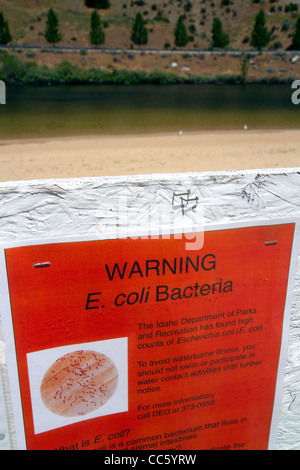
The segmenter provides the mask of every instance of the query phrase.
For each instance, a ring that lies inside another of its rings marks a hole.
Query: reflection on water
[[[132,133],[193,131],[227,129],[242,129],[245,124],[251,129],[284,128],[298,128],[300,121],[300,108],[291,103],[291,88],[287,85],[186,85],[148,86],[140,86],[70,86],[36,87],[7,87],[7,105],[0,105],[0,139],[27,137],[118,134]]]

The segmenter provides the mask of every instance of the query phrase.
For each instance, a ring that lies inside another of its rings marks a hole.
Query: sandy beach
[[[159,173],[190,172],[228,170],[300,167],[300,130],[284,130],[262,131],[242,130],[228,132],[222,131],[164,134],[149,135],[95,136],[17,140],[0,142],[0,181],[99,176],[108,176]]]

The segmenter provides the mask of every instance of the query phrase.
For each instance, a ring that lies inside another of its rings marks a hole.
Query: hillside
[[[286,6],[290,4],[289,0],[266,1],[255,4],[252,0],[199,0],[195,1],[185,0],[110,0],[111,7],[107,10],[99,10],[103,20],[107,21],[105,46],[119,48],[131,48],[130,33],[136,13],[140,12],[146,21],[149,33],[148,48],[163,48],[167,45],[174,47],[174,30],[177,19],[181,15],[185,15],[185,24],[192,39],[187,46],[188,49],[206,49],[210,47],[212,22],[214,17],[219,17],[223,24],[224,31],[228,33],[230,38],[230,48],[249,49],[249,41],[255,17],[259,10],[263,8],[267,15],[267,25],[269,29],[276,27],[270,47],[286,49],[291,42],[290,36],[293,31],[297,12],[291,11],[285,12]],[[0,0],[0,8],[9,22],[14,44],[26,44],[43,45],[47,44],[43,36],[47,11],[51,6],[58,15],[63,38],[59,45],[67,45],[88,46],[91,9],[86,7],[83,0],[14,0]]]
[[[229,50],[254,50],[250,43],[251,34],[257,13],[261,8],[265,10],[268,30],[273,32],[266,50],[275,52],[265,57],[261,54],[254,56],[250,62],[249,76],[258,79],[263,77],[298,78],[300,71],[299,60],[290,61],[295,53],[284,53],[291,43],[291,38],[300,9],[295,3],[297,10],[291,11],[289,0],[168,0],[110,0],[110,8],[106,10],[98,10],[105,25],[105,42],[102,47],[122,49],[121,53],[99,54],[85,51],[86,47],[90,46],[89,37],[91,9],[86,7],[83,0],[0,0],[0,9],[8,22],[12,36],[11,44],[16,45],[13,53],[23,60],[33,60],[39,65],[54,66],[65,60],[83,67],[102,67],[150,70],[154,68],[169,69],[172,63],[169,54],[174,48],[174,29],[179,16],[184,14],[184,20],[190,39],[186,47],[181,49],[176,70],[182,73],[222,74],[239,73],[241,67],[239,57],[232,55],[199,54],[193,55],[189,51],[209,50],[211,46],[211,31],[213,19],[217,17],[222,21],[223,29],[229,36]],[[60,29],[64,36],[58,46],[75,46],[83,49],[74,53],[48,53],[45,48],[47,44],[44,35],[47,12],[51,6],[58,16]],[[133,47],[130,37],[135,16],[139,11],[147,22],[148,36],[148,43],[139,49],[163,49],[167,54],[135,54],[131,55],[124,51]],[[33,45],[42,47],[41,51],[23,51],[20,47],[24,45]]]

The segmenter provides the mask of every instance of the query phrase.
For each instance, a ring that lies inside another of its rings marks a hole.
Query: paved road
[[[79,52],[82,50],[93,52],[106,53],[117,53],[150,54],[156,53],[161,54],[167,54],[171,55],[178,54],[180,55],[185,54],[199,55],[200,54],[238,55],[246,54],[257,55],[261,53],[260,51],[252,50],[217,50],[185,49],[144,49],[120,49],[104,47],[80,46],[50,46],[22,45],[0,45],[0,50],[10,50],[14,49],[31,50],[39,50],[53,52],[51,51],[58,50],[64,52]],[[283,50],[276,51],[266,50],[261,52],[264,54],[288,54],[299,53],[299,51],[281,51]]]

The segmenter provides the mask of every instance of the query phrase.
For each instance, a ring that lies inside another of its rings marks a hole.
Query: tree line
[[[94,8],[90,18],[90,28],[89,37],[91,45],[102,45],[105,41],[105,26],[98,11],[100,9],[106,9],[110,7],[109,0],[85,0],[85,5],[90,8]],[[271,39],[274,30],[268,30],[264,11],[261,9],[256,16],[251,36],[251,45],[258,50],[262,49],[267,46]],[[44,34],[45,40],[54,46],[62,40],[63,36],[60,30],[58,16],[51,7],[48,12]],[[147,23],[142,16],[141,13],[137,13],[132,27],[130,39],[136,45],[140,46],[148,44],[148,34]],[[211,33],[211,44],[213,48],[225,49],[229,44],[230,40],[229,35],[224,32],[222,23],[219,18],[214,18]],[[184,21],[184,17],[180,16],[177,21],[174,31],[174,42],[175,46],[181,48],[186,46],[191,39],[187,31]],[[0,44],[7,44],[11,42],[12,38],[8,23],[5,19],[3,13],[0,11]],[[289,49],[296,50],[300,49],[300,16],[296,22],[296,26]]]

